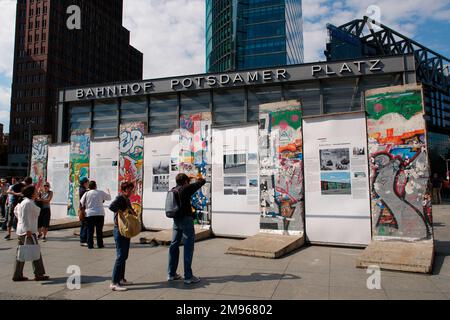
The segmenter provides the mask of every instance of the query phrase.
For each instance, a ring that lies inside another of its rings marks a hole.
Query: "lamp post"
[[[30,175],[31,171],[32,150],[33,145],[32,129],[32,125],[36,124],[35,123],[33,120],[29,120],[27,124],[28,124],[28,133],[30,142],[29,143],[28,162],[28,174],[26,175]]]

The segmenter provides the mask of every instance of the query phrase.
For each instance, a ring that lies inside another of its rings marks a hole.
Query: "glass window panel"
[[[189,115],[202,112],[209,112],[210,110],[209,106],[210,102],[210,91],[206,92],[194,93],[181,94],[181,115]]]
[[[147,97],[141,97],[137,98],[122,99],[121,108],[121,123],[137,121],[141,121],[146,122],[148,121],[147,116],[148,102]]]
[[[152,96],[150,104],[150,133],[169,133],[177,129],[178,125],[177,111],[178,109],[178,100],[177,95],[163,95],[161,96]]]
[[[214,92],[214,120],[215,124],[219,125],[223,125],[235,123],[241,123],[246,121],[245,112],[245,92],[242,88],[237,90],[222,90]]]
[[[298,84],[292,85],[286,85],[284,93],[286,100],[300,100],[302,105],[303,114],[306,116],[320,115],[320,91],[319,82],[309,82],[307,83]]]
[[[249,88],[248,93],[248,121],[258,121],[259,117],[259,106],[262,104],[270,103],[274,102],[278,102],[282,100],[281,86],[274,87],[269,87]]]

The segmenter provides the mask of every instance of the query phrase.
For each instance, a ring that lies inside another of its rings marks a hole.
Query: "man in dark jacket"
[[[184,174],[179,174],[176,178],[177,187],[174,189],[180,202],[180,207],[179,216],[174,218],[173,235],[169,253],[168,281],[182,280],[181,276],[177,274],[177,270],[179,261],[179,248],[182,238],[184,238],[184,271],[185,275],[184,280],[185,284],[197,283],[201,280],[193,275],[191,266],[193,257],[195,240],[194,219],[194,213],[192,209],[191,198],[198,190],[206,184],[206,180],[199,178],[196,183],[191,183],[191,178]]]
[[[80,234],[80,245],[84,247],[88,247],[87,240],[87,224],[85,219],[81,221]],[[84,194],[88,191],[89,180],[86,176],[80,180],[79,195],[79,200],[81,200]]]

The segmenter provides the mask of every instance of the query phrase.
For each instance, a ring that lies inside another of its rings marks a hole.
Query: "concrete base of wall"
[[[159,232],[154,233],[149,236],[145,236],[140,238],[140,244],[156,244],[165,246],[169,246],[172,240],[173,229],[164,230]],[[204,229],[200,226],[196,225],[195,228],[195,240],[196,242],[210,238],[212,234],[210,229]]]
[[[80,222],[77,218],[66,218],[64,219],[55,219],[50,221],[49,231],[68,229],[80,227],[81,223]]]
[[[360,256],[357,260],[357,268],[366,268],[372,265],[381,267],[381,269],[408,272],[429,274],[433,271],[434,256],[435,252],[434,247],[434,241],[431,240],[427,241],[414,242],[382,241],[373,241]]]
[[[226,253],[231,254],[272,259],[277,259],[301,247],[305,244],[305,236],[293,236],[279,235],[260,233],[260,234],[246,239],[229,248]]]
[[[113,235],[113,233],[114,225],[108,225],[110,224],[106,225],[105,225],[103,229],[103,237],[105,238],[112,237]],[[75,231],[74,232],[74,236],[80,237],[80,231],[79,229]],[[96,236],[94,233],[94,238],[95,240]]]

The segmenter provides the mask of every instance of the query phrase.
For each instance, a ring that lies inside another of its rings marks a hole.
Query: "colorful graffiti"
[[[431,203],[427,200],[430,196],[429,189],[429,166],[422,96],[422,91],[420,87],[405,87],[401,86],[366,92],[366,103],[368,115],[368,127],[371,176],[371,196],[374,236],[379,238],[428,239],[432,238],[433,232],[432,228]]]
[[[33,138],[32,155],[31,159],[30,176],[33,179],[33,183],[38,191],[39,191],[43,188],[43,184],[46,182],[47,176],[48,147],[51,142],[51,136],[45,135],[38,136],[34,136]]]
[[[139,123],[130,123],[121,125],[120,132],[120,146],[119,169],[119,191],[120,189],[120,184],[124,182],[132,182],[135,186],[134,192],[130,198],[131,203],[133,208],[142,221],[142,208],[143,186],[143,171],[144,149],[144,145],[145,123],[137,122]]]
[[[208,183],[192,197],[192,202],[196,217],[196,223],[204,225],[210,225],[211,219],[211,151],[211,113],[202,113],[189,116],[182,116],[180,122],[180,150],[179,169],[181,173],[206,179]]]
[[[79,183],[82,178],[89,177],[90,146],[91,136],[91,132],[90,128],[85,130],[76,130],[72,132],[70,140],[70,164],[69,187],[69,198],[68,215],[74,217],[78,215],[79,201]]]
[[[303,147],[302,124],[302,112],[299,104],[290,106],[274,104],[261,107],[260,116],[259,144],[260,156],[260,189],[261,211],[261,230],[286,234],[297,234],[304,231],[304,201],[303,178]]]

